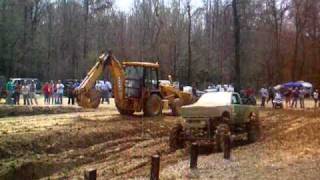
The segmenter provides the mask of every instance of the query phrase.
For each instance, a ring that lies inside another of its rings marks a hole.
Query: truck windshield
[[[235,94],[232,94],[232,104],[241,104],[239,95]]]

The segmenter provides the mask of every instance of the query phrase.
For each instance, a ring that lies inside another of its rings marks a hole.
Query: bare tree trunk
[[[238,13],[238,9],[237,4],[238,6],[238,0],[233,0],[232,3],[233,12],[234,28],[234,41],[235,59],[235,72],[234,76],[235,84],[235,90],[239,92],[241,89],[241,78],[240,59],[240,18]]]
[[[52,78],[51,75],[51,64],[52,58],[51,60],[52,52],[52,46],[53,24],[53,17],[52,6],[50,5],[49,4],[47,8],[48,14],[48,26],[47,43],[47,49],[48,47],[47,54],[47,59],[48,63],[46,67],[46,77],[47,79]]]
[[[295,40],[294,51],[293,55],[293,59],[291,71],[291,78],[293,81],[296,80],[296,74],[297,60],[298,56],[299,40],[300,33],[298,28],[297,26],[299,25],[296,25],[297,31],[296,30]]]
[[[85,15],[84,16],[84,37],[83,52],[83,59],[86,59],[87,58],[88,44],[88,24],[89,8],[89,0],[84,0]]]
[[[189,85],[190,85],[192,80],[191,81],[192,76],[191,71],[192,61],[192,57],[191,40],[191,28],[192,24],[190,23],[192,23],[191,16],[191,10],[190,3],[189,1],[187,5],[188,17],[188,65],[187,69],[188,69],[187,73],[187,77]]]

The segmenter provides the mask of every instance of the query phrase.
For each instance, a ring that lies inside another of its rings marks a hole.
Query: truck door
[[[243,106],[240,104],[242,104],[241,99],[239,95],[240,94],[234,93],[232,95],[232,100],[231,100],[233,108],[233,118],[234,123],[240,123],[242,121],[243,111]]]

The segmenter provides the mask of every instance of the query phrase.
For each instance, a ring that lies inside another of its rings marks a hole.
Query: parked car
[[[215,148],[219,151],[223,149],[223,144],[221,138],[223,133],[228,133],[235,137],[242,134],[247,134],[247,141],[252,142],[256,141],[259,137],[260,133],[259,116],[259,112],[257,106],[247,105],[243,104],[239,94],[234,92],[210,92],[212,93],[207,93],[201,96],[199,100],[194,104],[182,107],[182,117],[185,119],[184,124],[179,124],[171,130],[169,144],[172,149],[184,148],[186,141],[205,140],[212,142],[213,140]]]

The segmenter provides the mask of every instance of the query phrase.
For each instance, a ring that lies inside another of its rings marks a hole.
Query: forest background
[[[216,83],[234,83],[238,89],[250,86],[257,87],[268,85],[275,85],[286,81],[305,80],[320,86],[320,0],[199,0],[201,5],[196,7],[190,4],[190,0],[134,0],[132,8],[128,12],[114,7],[115,0],[0,0],[0,74],[9,77],[36,77],[44,81],[70,78],[81,79],[97,60],[97,56],[103,51],[111,49],[119,60],[127,60],[159,62],[161,67],[161,78],[165,80],[170,73],[174,79],[186,84],[196,83],[203,88],[211,82]]]

